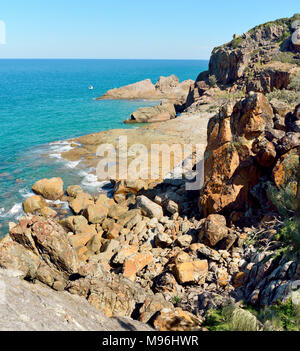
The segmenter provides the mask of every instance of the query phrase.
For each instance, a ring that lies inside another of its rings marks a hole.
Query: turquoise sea
[[[1,59],[0,64],[0,224],[0,236],[6,233],[8,221],[15,220],[22,215],[22,202],[26,197],[31,195],[31,186],[36,180],[47,177],[59,176],[63,178],[66,185],[79,184],[86,186],[98,186],[94,179],[84,170],[78,170],[75,163],[63,161],[60,157],[61,152],[70,148],[69,144],[63,140],[70,138],[109,129],[118,128],[131,128],[136,126],[129,126],[122,123],[133,111],[142,106],[150,106],[158,103],[149,101],[96,101],[95,98],[104,94],[107,90],[136,82],[148,78],[155,82],[160,76],[177,75],[180,80],[195,79],[199,73],[207,69],[209,61],[177,60],[14,60]],[[94,85],[94,90],[88,90],[89,85]]]

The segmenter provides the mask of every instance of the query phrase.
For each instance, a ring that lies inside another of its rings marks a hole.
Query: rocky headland
[[[115,145],[117,150],[120,135],[127,136],[129,146],[140,143],[150,150],[151,144],[200,144],[204,151],[191,159],[194,167],[204,158],[204,180],[200,190],[187,191],[188,178],[183,171],[183,179],[167,179],[162,172],[160,180],[126,180],[112,179],[113,192],[111,198],[105,194],[89,194],[77,185],[65,188],[61,178],[39,180],[32,187],[36,195],[25,200],[23,206],[27,215],[15,223],[10,223],[9,233],[0,243],[0,266],[27,282],[17,281],[17,289],[28,289],[28,294],[40,294],[40,289],[46,289],[46,305],[57,299],[67,306],[66,318],[60,321],[63,329],[67,318],[71,329],[77,329],[71,322],[75,318],[84,330],[98,328],[95,321],[90,325],[81,307],[75,316],[72,309],[73,299],[80,299],[80,306],[87,302],[93,310],[92,314],[102,313],[108,318],[131,318],[140,322],[126,321],[137,329],[147,328],[145,324],[158,330],[300,330],[299,298],[300,264],[299,254],[300,244],[300,60],[298,47],[293,38],[298,29],[294,24],[300,15],[296,15],[292,18],[282,19],[256,27],[213,51],[208,72],[201,73],[195,82],[180,83],[173,77],[171,81],[162,79],[154,86],[150,80],[110,91],[102,98],[123,99],[168,99],[162,106],[174,99],[173,106],[179,117],[171,107],[167,112],[156,107],[159,117],[144,118],[149,112],[134,113],[132,119],[157,122],[134,130],[115,130],[97,133],[71,140],[74,149],[61,155],[67,159],[80,161],[81,167],[95,168],[100,159],[96,154],[97,145],[109,143]],[[63,200],[69,203],[69,213],[64,213],[47,201]],[[1,281],[10,285],[11,277],[0,272]],[[30,315],[27,327],[33,329],[39,328]],[[19,327],[18,318],[14,316],[10,329]],[[117,328],[118,319],[112,319],[108,327]],[[121,153],[121,158],[132,156]],[[101,314],[100,323],[105,317]]]

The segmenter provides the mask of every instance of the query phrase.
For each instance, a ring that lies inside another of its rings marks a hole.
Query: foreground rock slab
[[[28,283],[18,278],[18,271],[0,270],[0,331],[105,331],[113,330],[120,331],[132,330],[141,331],[154,330],[149,326],[128,318],[108,318],[102,313],[91,305],[84,299],[78,296],[70,294],[66,292],[56,292],[51,289],[41,285]]]

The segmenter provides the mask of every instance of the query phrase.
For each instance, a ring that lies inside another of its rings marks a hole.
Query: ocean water
[[[22,208],[22,202],[26,197],[31,195],[31,185],[40,178],[59,176],[63,178],[65,185],[78,184],[88,187],[100,187],[95,178],[86,171],[78,169],[75,162],[66,162],[60,158],[60,153],[71,148],[65,140],[74,137],[104,130],[116,128],[133,128],[138,126],[122,124],[123,120],[127,119],[133,111],[142,106],[151,106],[157,103],[153,101],[96,101],[95,98],[104,94],[107,90],[136,82],[148,78],[155,82],[160,76],[177,75],[180,80],[195,79],[199,73],[207,69],[208,61],[169,60],[0,60],[0,224],[0,236],[7,233],[7,223],[16,219],[23,215]],[[94,90],[88,90],[89,85],[94,85]]]

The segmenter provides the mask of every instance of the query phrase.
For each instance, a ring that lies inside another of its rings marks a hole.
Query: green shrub
[[[280,215],[281,215],[285,218],[289,218],[299,211],[299,200],[295,192],[294,187],[294,183],[292,180],[290,183],[286,184],[283,188],[279,189],[275,186],[269,183],[267,189],[267,193],[268,197],[273,204],[277,209]]]
[[[258,319],[263,323],[265,331],[300,331],[300,306],[293,304],[291,299],[285,303],[279,302],[269,307],[265,307],[263,310],[259,311]]]
[[[203,326],[212,331],[300,331],[300,305],[294,305],[291,299],[285,303],[279,302],[273,306],[269,306],[259,310],[255,309],[250,306],[239,307],[236,305],[232,305],[226,306],[218,310],[210,310],[207,312]]]
[[[176,295],[171,299],[171,301],[175,306],[181,303],[182,299],[180,296]]]
[[[282,52],[276,55],[272,58],[272,61],[278,61],[284,63],[295,64],[300,66],[300,62],[299,58],[296,58],[294,54],[290,52]]]
[[[296,252],[300,250],[300,219],[298,218],[294,218],[291,220],[286,220],[286,221],[283,227],[275,237],[275,239],[284,243],[286,248],[290,251],[296,251]]]
[[[289,90],[281,90],[273,89],[275,90],[271,92],[266,95],[270,102],[272,99],[276,99],[284,102],[290,105],[295,106],[299,104],[300,102],[300,98],[299,93]]]
[[[239,37],[237,38],[233,40],[232,39],[231,45],[233,49],[238,49],[236,48],[240,47],[244,40],[242,37]]]
[[[210,75],[208,79],[210,87],[215,87],[217,84],[217,80],[215,76],[216,75]]]
[[[292,77],[291,80],[291,81],[288,87],[289,89],[296,92],[300,92],[300,72],[298,72],[298,74]]]

